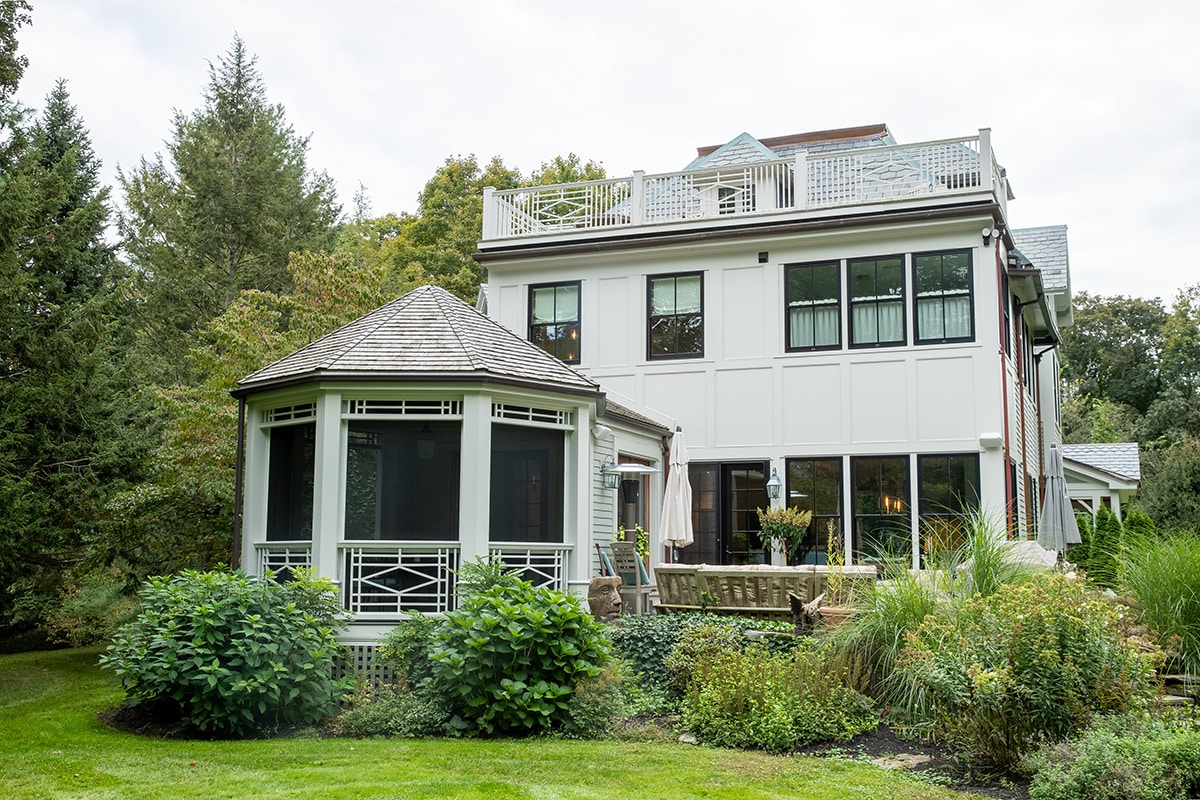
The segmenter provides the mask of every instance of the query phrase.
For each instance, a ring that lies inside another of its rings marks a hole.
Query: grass
[[[0,655],[0,798],[84,798],[132,800],[143,798],[476,798],[604,798],[792,798],[913,798],[917,800],[949,800],[968,796],[925,784],[907,775],[849,761],[775,756],[675,744],[546,740],[370,740],[299,738],[245,741],[159,740],[118,732],[98,723],[95,714],[120,702],[120,691],[96,665],[99,648]]]
[[[1137,599],[1141,620],[1167,639],[1177,637],[1177,652],[1173,666],[1193,674],[1200,674],[1200,533],[1184,530],[1159,537],[1151,535],[1130,538],[1123,557],[1122,572],[1124,587]]]

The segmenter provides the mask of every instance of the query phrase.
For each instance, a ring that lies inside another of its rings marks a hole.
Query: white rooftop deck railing
[[[792,158],[652,175],[637,172],[626,178],[502,190],[484,189],[484,241],[727,217],[737,217],[918,199],[930,195],[992,191],[1003,208],[1007,201],[1007,185],[991,150],[989,129],[981,129],[978,135],[913,144],[843,150],[810,155],[802,150]]]

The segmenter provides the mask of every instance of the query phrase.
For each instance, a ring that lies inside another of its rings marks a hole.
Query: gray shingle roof
[[[1128,480],[1140,481],[1141,476],[1138,443],[1102,443],[1100,444],[1063,444],[1062,449],[1064,458]]]
[[[1053,293],[1069,291],[1070,286],[1067,241],[1067,226],[1059,225],[1012,230],[1013,239],[1020,251],[1042,274],[1043,286],[1047,292]]]
[[[280,385],[319,380],[367,380],[396,381],[464,379],[493,380],[573,393],[601,394],[599,385],[437,286],[425,286],[409,292],[243,379],[234,394],[242,395]]]

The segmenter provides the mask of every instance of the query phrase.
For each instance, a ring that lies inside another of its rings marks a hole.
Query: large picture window
[[[648,358],[678,358],[703,356],[703,275],[699,272],[674,275],[648,276]]]
[[[911,533],[909,511],[909,456],[887,456],[883,457],[856,457],[851,459],[852,480],[854,493],[853,552],[856,561],[876,562],[891,557],[902,556],[911,553]]]
[[[868,259],[855,259],[848,262],[851,317],[849,322],[852,347],[870,347],[902,345],[906,342],[903,255]]]
[[[529,341],[566,363],[580,363],[580,282],[573,282],[531,286],[529,306]]]
[[[503,542],[564,542],[564,432],[560,430],[500,424],[492,424],[492,449],[490,515],[490,540]]]
[[[979,455],[974,453],[962,454],[946,454],[918,455],[917,460],[919,490],[918,497],[918,509],[921,521],[922,547],[924,554],[956,547],[962,542],[962,525],[964,516],[979,508]]]
[[[827,263],[787,265],[785,269],[787,350],[794,351],[824,349],[835,349],[840,346],[841,310],[840,266],[836,261]]]
[[[973,321],[971,251],[963,250],[940,253],[916,253],[913,257],[916,333],[916,343],[921,344],[962,341],[969,341],[974,338]]]
[[[431,421],[356,421],[349,422],[346,469],[345,538],[349,540],[420,540],[453,541],[458,539],[461,432],[460,422]]]
[[[267,509],[267,541],[310,540],[312,536],[315,446],[315,423],[272,427],[269,437]]]
[[[827,548],[831,532],[836,539],[843,532],[842,515],[842,458],[819,458],[815,459],[788,459],[787,464],[786,506],[812,512],[812,518],[807,535],[800,549],[799,558],[802,563],[817,564],[827,563]]]

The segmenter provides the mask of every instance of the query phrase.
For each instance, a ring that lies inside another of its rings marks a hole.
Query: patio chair
[[[636,615],[650,612],[652,590],[656,589],[637,550],[635,543],[615,541],[610,545],[611,562],[610,566],[614,574],[622,577],[622,599],[627,608],[632,607]],[[605,556],[601,550],[602,564]]]

